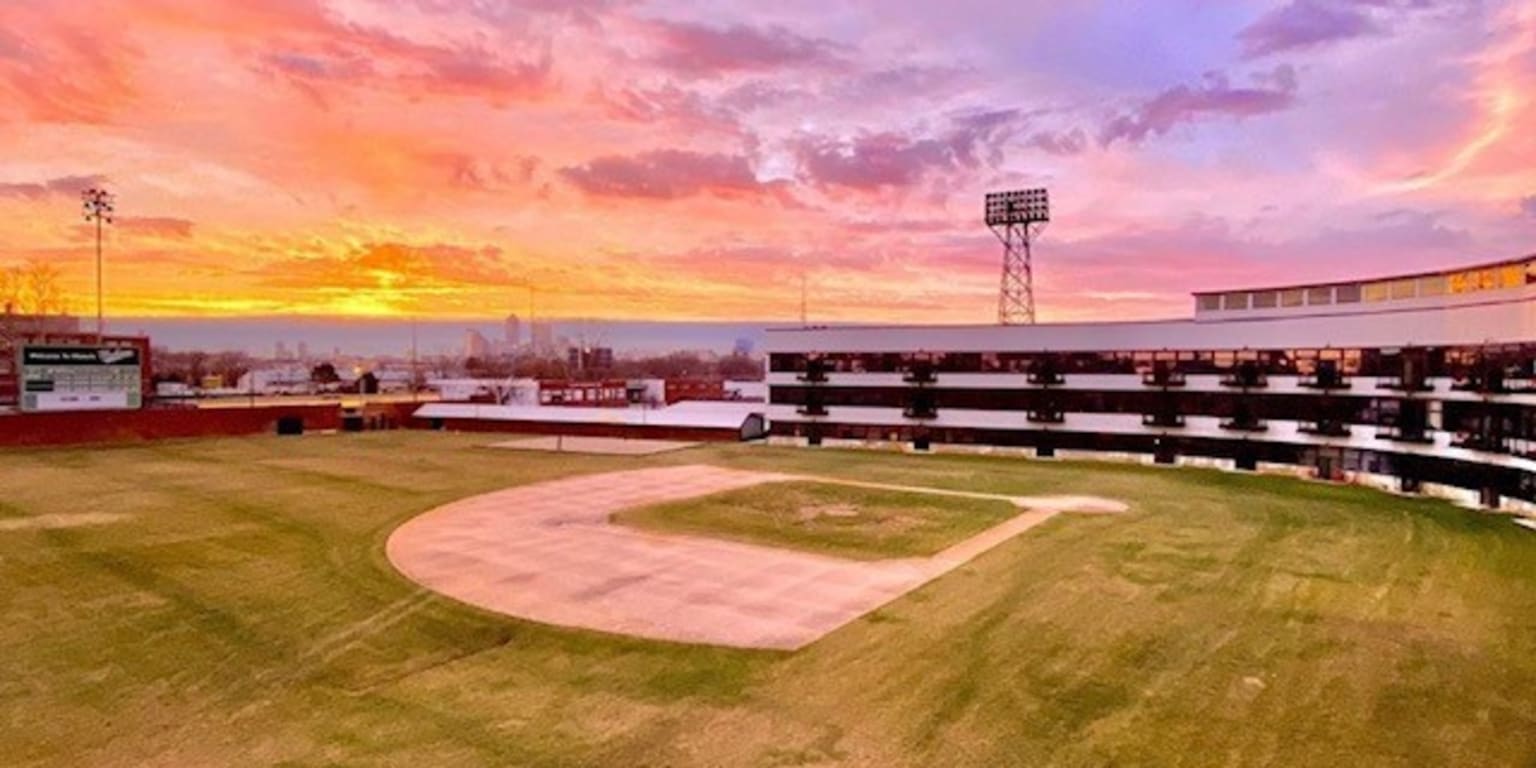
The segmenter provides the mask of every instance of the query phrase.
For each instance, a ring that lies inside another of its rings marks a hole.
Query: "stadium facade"
[[[1376,279],[1194,294],[1194,316],[1172,321],[986,326],[809,327],[771,330],[767,335],[770,427],[775,441],[808,444],[843,442],[1020,449],[1043,457],[1080,452],[1129,454],[1160,463],[1215,463],[1246,470],[1282,465],[1330,479],[1369,478],[1411,492],[1452,490],[1495,507],[1504,499],[1536,502],[1536,256],[1457,269]]]

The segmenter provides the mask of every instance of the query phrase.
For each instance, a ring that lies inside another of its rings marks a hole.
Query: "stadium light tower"
[[[1003,325],[1034,324],[1036,320],[1033,287],[1031,244],[1050,220],[1047,189],[1042,188],[992,193],[985,195],[985,223],[1004,245],[1004,254],[998,308],[998,322]]]
[[[97,316],[96,331],[99,343],[104,332],[103,289],[103,263],[102,248],[103,224],[112,224],[115,207],[114,195],[104,189],[93,187],[81,192],[83,216],[87,222],[94,222],[96,229],[96,280]]]

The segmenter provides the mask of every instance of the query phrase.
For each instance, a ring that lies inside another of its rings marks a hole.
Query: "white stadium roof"
[[[574,424],[593,424],[646,427],[706,428],[739,430],[753,416],[762,417],[764,409],[761,403],[687,401],[661,408],[617,408],[519,405],[485,405],[469,403],[432,403],[424,405],[414,413],[415,417],[425,419],[468,419],[496,421]]]
[[[1377,348],[1536,341],[1536,286],[1528,286],[1483,303],[1325,315],[1240,319],[1206,322],[1187,319],[1165,321],[1046,324],[1027,326],[917,326],[827,327],[770,329],[765,346],[769,352],[828,352],[851,353],[1054,351],[1100,352],[1138,350]]]

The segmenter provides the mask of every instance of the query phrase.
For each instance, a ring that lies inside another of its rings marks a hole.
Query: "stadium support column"
[[[812,446],[820,446],[823,437],[820,419],[828,415],[824,398],[824,388],[828,381],[828,367],[826,361],[819,354],[811,354],[806,357],[804,370],[797,378],[805,386],[803,403],[798,410],[799,415],[807,418],[805,425],[807,443]]]

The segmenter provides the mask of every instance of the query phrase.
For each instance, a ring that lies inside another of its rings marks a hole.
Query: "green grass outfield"
[[[622,511],[613,516],[614,522],[650,530],[704,535],[829,554],[854,559],[875,559],[929,556],[1020,514],[1023,510],[1007,500],[948,497],[914,492],[799,481],[764,484],[687,500]]]
[[[49,514],[128,513],[120,522],[77,528],[0,527],[0,764],[11,766],[405,765],[728,766],[1045,766],[1049,765],[1536,766],[1536,535],[1499,518],[1357,489],[1193,470],[734,446],[702,448],[649,458],[579,457],[477,448],[487,437],[428,433],[379,434],[170,442],[142,446],[0,453],[0,519]],[[794,655],[688,647],[544,627],[480,612],[418,590],[391,570],[381,550],[389,531],[411,516],[463,495],[575,473],[690,462],[1009,494],[1091,493],[1132,502],[1130,515],[1057,517]]]

